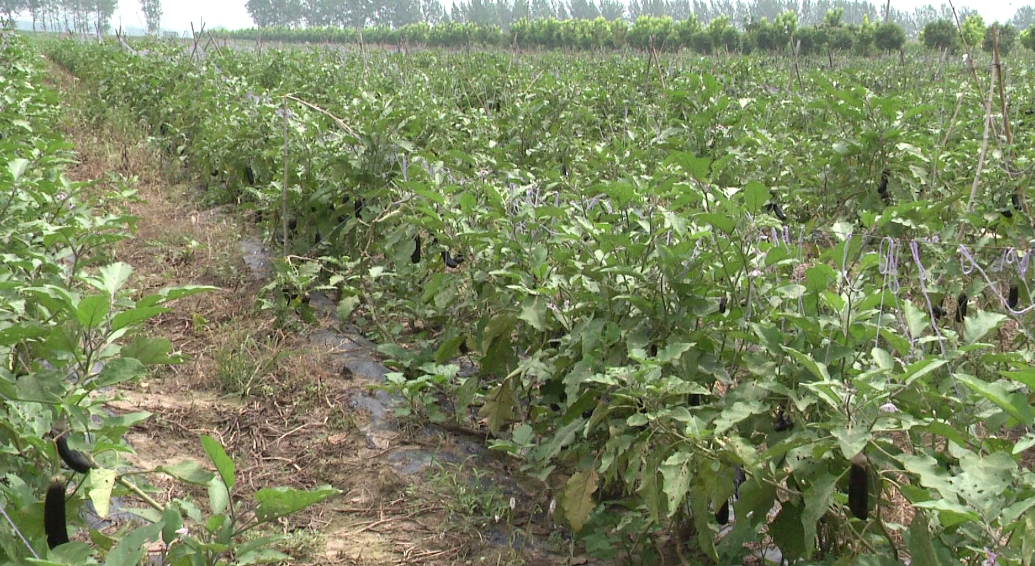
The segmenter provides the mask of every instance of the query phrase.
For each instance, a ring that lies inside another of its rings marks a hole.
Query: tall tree
[[[419,0],[381,0],[377,10],[376,23],[386,25],[396,28],[421,21],[421,8]]]
[[[1009,54],[1017,42],[1018,34],[1017,28],[1010,23],[1002,24],[996,22],[992,25],[987,27],[984,39],[982,45],[983,50],[987,52],[992,52],[997,43],[1000,54],[1005,55]],[[997,31],[997,41],[992,35]]]
[[[145,18],[148,34],[159,34],[163,13],[161,0],[140,0],[141,8]]]
[[[274,25],[275,21],[275,9],[273,4],[273,0],[246,0],[245,7],[256,26],[260,28],[270,27]]]
[[[25,6],[24,0],[0,0],[0,10],[6,14],[6,19],[13,22],[14,19],[14,15],[21,11]]]
[[[959,36],[954,23],[947,19],[937,19],[926,24],[923,30],[924,43],[929,48],[937,50],[950,49],[955,52],[958,48],[960,43]]]
[[[341,4],[341,24],[347,27],[360,28],[364,27],[375,20],[376,8],[373,0],[344,0]]]
[[[569,0],[568,5],[568,9],[573,19],[581,19],[590,20],[594,19],[600,15],[599,8],[593,3],[588,0]]]
[[[282,26],[291,27],[299,25],[305,17],[306,13],[302,0],[247,0],[245,7],[252,19],[258,27]]]
[[[675,20],[679,21],[688,19],[692,13],[691,0],[669,0],[666,4],[666,15],[670,16]]]
[[[37,22],[40,20],[42,4],[41,0],[27,0],[25,8],[29,11],[32,21],[32,28],[34,32],[37,30]]]
[[[1027,29],[1033,24],[1035,24],[1035,7],[1029,5],[1019,6],[1014,15],[1008,22],[1019,29]]]
[[[342,12],[341,7],[341,2],[337,0],[303,0],[303,6],[304,18],[307,26],[329,26],[341,23]]]
[[[609,21],[614,21],[623,18],[626,10],[625,5],[621,0],[599,0],[598,9],[602,17]]]
[[[94,31],[98,37],[103,34],[110,32],[111,28],[111,19],[118,7],[118,0],[94,0],[91,11],[91,15],[93,22]]]
[[[692,0],[692,9],[697,19],[705,25],[715,17],[712,10],[712,4],[706,0]]]
[[[448,20],[448,16],[442,4],[439,0],[419,0],[419,6],[421,19],[424,23],[435,24]]]
[[[529,18],[533,20],[538,20],[556,17],[556,11],[549,0],[530,0],[529,9]]]
[[[661,17],[666,15],[666,5],[665,0],[631,0],[628,9],[630,18],[634,21],[641,16]]]
[[[530,19],[531,9],[529,0],[515,0],[513,6],[512,15],[514,22],[524,19]]]
[[[508,30],[510,26],[519,16],[515,17],[515,4],[514,0],[496,0],[493,6],[494,19],[489,22],[500,26],[504,31]]]
[[[461,11],[464,22],[484,24],[485,23],[495,23],[495,7],[490,0],[468,0],[467,4],[459,3],[455,4],[454,7],[459,7]]]

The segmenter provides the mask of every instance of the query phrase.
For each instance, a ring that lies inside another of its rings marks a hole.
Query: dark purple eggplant
[[[868,459],[861,453],[852,458],[849,474],[848,500],[849,508],[853,516],[860,520],[864,521],[868,518],[869,502],[868,503],[869,488]]]
[[[57,449],[61,458],[68,467],[79,473],[86,473],[96,466],[82,452],[70,448],[67,443],[67,434],[62,434],[56,438]]]
[[[52,549],[69,542],[65,511],[65,488],[62,482],[55,479],[47,490],[44,505],[44,526],[48,542],[48,547]]]

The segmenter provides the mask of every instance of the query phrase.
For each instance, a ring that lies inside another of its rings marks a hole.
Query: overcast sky
[[[163,28],[180,31],[189,30],[192,22],[198,27],[203,19],[206,23],[206,27],[211,28],[221,26],[232,29],[253,26],[244,5],[246,0],[163,0],[164,13]],[[989,0],[957,3],[957,9],[966,4],[975,7],[988,24],[995,20],[1004,21],[1011,18],[1017,7],[1030,3],[1019,0]],[[117,28],[121,22],[122,27],[145,27],[143,17],[140,12],[138,0],[120,0],[120,8],[113,19],[113,23]],[[930,3],[937,5],[941,3],[937,0],[892,0],[892,6],[898,9],[910,11],[918,6]],[[447,5],[452,3],[446,0]]]

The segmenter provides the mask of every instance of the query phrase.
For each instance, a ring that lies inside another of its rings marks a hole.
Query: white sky
[[[205,21],[208,28],[221,26],[232,29],[253,26],[244,5],[246,0],[163,0],[164,15],[163,29],[182,31],[189,30],[192,21],[198,29],[201,20]],[[1012,17],[1017,7],[1031,3],[1020,0],[963,0],[957,3],[957,9],[964,5],[975,7],[988,24],[995,20],[1004,21]],[[112,21],[114,26],[133,27],[145,27],[138,0],[120,0],[120,7]],[[941,0],[892,0],[892,6],[898,9],[910,11],[917,6],[928,4],[940,5]],[[884,0],[876,0],[880,5],[884,5]],[[446,0],[446,4],[451,4],[451,0]]]

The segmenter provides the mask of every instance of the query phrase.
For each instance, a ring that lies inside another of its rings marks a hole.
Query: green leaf
[[[1010,525],[1020,517],[1028,513],[1029,509],[1035,505],[1035,498],[1028,498],[1017,502],[1003,510],[1001,524],[1005,526]]]
[[[264,548],[238,554],[233,562],[238,566],[246,566],[254,564],[285,563],[292,562],[291,557],[272,548]]]
[[[788,353],[811,373],[821,381],[830,381],[830,377],[826,365],[820,362],[814,360],[806,354],[790,348],[784,348]]]
[[[658,352],[657,357],[657,361],[660,363],[667,363],[677,361],[682,355],[682,354],[690,350],[695,345],[691,343],[683,343],[678,342],[674,343],[670,343]]]
[[[937,435],[941,436],[953,442],[960,447],[966,447],[967,443],[962,434],[958,431],[956,427],[944,421],[933,420],[914,428],[925,431]]]
[[[690,467],[691,455],[686,452],[679,451],[674,453],[659,467],[663,480],[663,492],[667,495],[668,513],[670,517],[678,511],[688,491],[692,474]]]
[[[466,336],[460,334],[443,341],[434,354],[434,361],[439,364],[444,364],[454,357],[457,353],[461,344],[466,340]]]
[[[697,215],[697,219],[707,223],[714,227],[716,229],[728,235],[733,235],[735,228],[735,222],[730,216],[716,213],[702,213]]]
[[[906,367],[900,378],[908,385],[928,374],[945,365],[947,362],[946,360],[933,357],[929,357],[913,363]]]
[[[1035,553],[1035,516],[1029,514],[1025,517],[1023,529],[1024,533],[1021,550],[1021,554],[1026,557],[1032,557]],[[1030,560],[1024,565],[1026,566],[1030,566]]]
[[[513,441],[520,446],[524,446],[533,442],[535,434],[534,428],[527,424],[521,424],[513,429],[512,436]],[[476,381],[477,381],[477,378],[472,378]]]
[[[713,424],[714,428],[714,433],[716,436],[721,435],[733,426],[747,419],[756,414],[760,414],[767,413],[769,409],[759,401],[736,401],[732,406],[725,408],[722,412],[715,420]]]
[[[107,518],[110,506],[111,496],[116,477],[115,470],[100,468],[93,468],[89,474],[89,486],[88,495],[93,504],[97,515],[102,518]]]
[[[903,301],[903,312],[907,327],[911,336],[915,338],[921,336],[924,331],[930,324],[928,312],[919,310],[911,301]]]
[[[825,473],[813,480],[803,494],[805,509],[801,516],[802,525],[804,530],[804,539],[806,546],[805,555],[810,554],[814,548],[816,536],[816,529],[821,519],[829,509],[838,478],[829,473]]]
[[[405,362],[413,359],[414,355],[408,350],[399,345],[392,343],[386,343],[378,346],[376,349],[379,353],[383,354],[392,360]]]
[[[0,330],[0,345],[9,346],[25,340],[37,339],[46,336],[50,332],[48,328],[36,321],[25,321]]]
[[[659,521],[664,510],[662,509],[663,503],[661,499],[661,491],[658,484],[658,478],[660,474],[656,470],[656,468],[649,466],[652,462],[648,460],[648,466],[643,472],[640,477],[640,482],[635,491],[643,503],[652,521]]]
[[[711,161],[708,157],[697,157],[688,152],[674,152],[664,161],[667,163],[674,163],[678,165],[695,179],[699,181],[706,181],[708,178]]]
[[[793,562],[806,554],[805,532],[803,521],[803,507],[797,501],[791,500],[781,504],[781,510],[769,526],[768,532],[773,541],[780,549],[784,559]]]
[[[209,497],[209,501],[210,509],[213,514],[219,515],[225,513],[228,505],[230,496],[226,484],[219,478],[213,477],[207,486]]]
[[[111,330],[115,331],[135,323],[143,321],[169,311],[169,309],[162,307],[150,307],[146,308],[136,308],[119,313],[112,318],[111,325]]]
[[[337,320],[342,323],[348,322],[351,315],[354,311],[361,303],[360,297],[356,295],[352,295],[348,296],[342,297],[337,306],[336,313]]]
[[[469,192],[465,192],[460,195],[459,200],[459,204],[463,212],[468,213],[474,209],[477,205],[477,199],[474,195]]]
[[[261,523],[266,523],[291,514],[341,493],[341,490],[326,486],[307,490],[300,490],[286,487],[261,489],[254,495],[258,505],[255,511],[256,519]]]
[[[205,529],[211,533],[218,533],[228,521],[228,516],[224,514],[214,514],[209,516],[205,523]]]
[[[636,413],[629,416],[626,420],[626,424],[630,427],[639,427],[644,426],[650,422],[646,414],[640,413]]]
[[[877,347],[871,349],[871,354],[873,358],[875,365],[882,370],[889,371],[894,369],[895,365],[894,361],[890,353],[882,348],[875,348]]]
[[[837,276],[835,271],[828,265],[822,264],[807,268],[805,272],[805,284],[810,294],[818,294],[828,289],[831,284],[835,281]]]
[[[117,295],[119,290],[125,285],[132,273],[132,266],[120,262],[106,266],[100,267],[101,281],[102,285],[99,289],[107,292],[110,299],[114,299]]]
[[[107,556],[105,566],[137,566],[143,558],[146,543],[157,540],[164,526],[161,521],[153,524],[138,528],[131,531],[123,537]]]
[[[1035,368],[1026,368],[1016,371],[999,371],[1000,375],[1012,380],[1017,381],[1025,385],[1031,390],[1035,390]]]
[[[757,181],[751,181],[744,187],[745,203],[745,207],[748,212],[758,212],[767,203],[770,198],[769,190],[761,183]]]
[[[253,553],[261,551],[263,548],[285,539],[287,535],[279,534],[260,537],[243,542],[238,545],[235,550],[236,554],[241,555]],[[239,558],[235,562],[240,562]]]
[[[200,439],[203,447],[215,466],[223,482],[228,490],[233,489],[235,482],[235,468],[233,460],[228,456],[221,444],[211,437],[207,435],[202,435]]]
[[[149,338],[141,336],[137,336],[130,344],[122,348],[121,353],[122,357],[135,359],[146,365],[151,365],[173,363],[178,363],[179,359],[171,357],[168,355],[172,348],[172,342],[165,338]]]
[[[1017,393],[1010,393],[1001,385],[997,383],[988,383],[967,374],[957,373],[956,377],[957,381],[966,385],[1002,409],[1023,425],[1031,426],[1035,417],[1025,395]]]
[[[456,399],[454,412],[458,421],[464,419],[468,414],[468,409],[473,402],[480,387],[480,379],[476,376],[472,376],[462,380],[459,387],[456,390]]]
[[[179,511],[174,503],[170,502],[166,506],[162,514],[162,522],[164,525],[162,532],[162,540],[168,546],[174,541],[178,539],[179,535],[177,532],[182,526],[183,522]]]
[[[547,308],[546,301],[541,297],[536,296],[525,299],[520,312],[518,319],[526,322],[536,330],[541,332],[545,331],[546,327],[544,322]]]
[[[694,525],[697,531],[697,542],[702,552],[709,557],[711,563],[718,563],[718,558],[715,546],[715,540],[710,523],[713,514],[709,506],[711,499],[701,483],[697,483],[689,490],[688,498]]]
[[[597,488],[597,475],[595,470],[590,470],[586,472],[577,472],[570,477],[565,486],[562,502],[564,513],[570,524],[573,532],[577,533],[581,531],[589,515],[596,506],[592,497]]]
[[[116,435],[121,434],[117,429],[121,429],[124,431],[150,418],[153,413],[146,411],[137,411],[139,412],[115,414],[101,418],[101,423],[102,427],[107,433]]]
[[[13,178],[13,182],[17,183],[29,164],[29,160],[22,158],[14,158],[8,164],[8,169]]]
[[[82,327],[90,329],[94,329],[100,326],[106,320],[110,307],[110,298],[102,295],[92,295],[82,299],[77,306],[77,320]]]
[[[106,363],[98,375],[93,385],[97,388],[108,387],[120,383],[131,382],[147,374],[146,369],[140,361],[131,357],[123,357],[110,360]]]
[[[908,530],[908,546],[913,566],[942,566],[932,543],[932,535],[929,530],[926,514],[922,513],[916,513]]]
[[[949,528],[958,524],[967,522],[980,523],[981,519],[980,515],[963,505],[951,502],[945,499],[913,503],[914,507],[928,509],[937,512],[940,524],[944,528]]]
[[[905,470],[920,477],[920,486],[927,489],[923,492],[925,501],[930,496],[926,490],[936,489],[944,497],[954,496],[957,492],[957,488],[953,483],[953,476],[945,468],[940,465],[936,459],[925,454],[900,454],[898,458]],[[915,499],[910,500],[916,503]]]
[[[987,334],[998,327],[1008,317],[1003,314],[979,310],[976,314],[969,315],[965,320],[964,337],[965,344],[972,344],[979,341]]]
[[[832,430],[832,435],[838,440],[839,446],[845,458],[849,460],[861,452],[872,437],[872,435],[869,430],[861,427],[855,427],[851,429],[847,429],[843,427],[837,427]]]
[[[206,486],[216,475],[202,468],[197,462],[191,461],[185,461],[177,464],[166,466],[159,466],[156,471],[164,473],[182,481],[192,484],[202,486]]]

